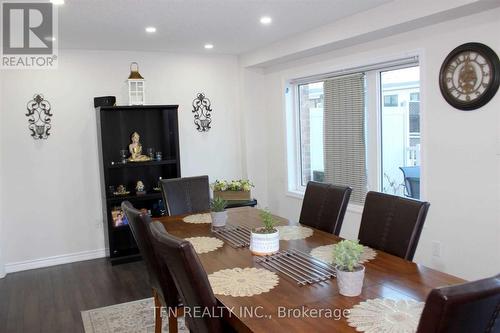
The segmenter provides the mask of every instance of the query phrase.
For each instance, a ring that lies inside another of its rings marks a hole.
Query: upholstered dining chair
[[[338,236],[340,232],[348,203],[352,190],[350,187],[336,186],[332,184],[317,182],[313,181],[309,181],[306,188],[299,220],[300,223],[306,225],[334,234]]]
[[[129,222],[129,225],[145,263],[153,293],[155,305],[155,333],[161,333],[162,327],[161,306],[165,307],[167,311],[168,315],[169,332],[178,332],[177,317],[182,315],[181,306],[177,289],[168,270],[159,259],[154,251],[150,233],[149,226],[152,222],[150,216],[141,212],[133,207],[129,201],[123,201],[121,206]]]
[[[208,176],[197,176],[195,177],[189,177],[168,179],[164,179],[160,181],[163,196],[168,216],[192,213],[197,213],[209,210],[210,204],[210,197],[209,180]]]
[[[414,199],[408,198],[376,192],[369,192],[366,197],[358,238],[361,244],[395,255],[407,260],[413,260],[420,236],[430,204],[426,202],[419,201]]]
[[[493,277],[453,286],[439,288],[432,290],[427,299],[420,320],[417,333],[469,333],[473,332],[482,333],[500,333],[500,274]]]
[[[185,307],[202,310],[200,311],[204,313],[216,313],[217,307],[217,302],[206,273],[191,243],[188,241],[178,238],[167,233],[163,225],[159,222],[153,222],[150,226],[154,246],[156,252],[169,268],[173,279]],[[191,332],[226,332],[229,328],[225,328],[222,319],[216,316],[186,316],[185,320]]]

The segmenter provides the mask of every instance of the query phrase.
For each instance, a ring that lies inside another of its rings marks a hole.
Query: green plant
[[[212,213],[213,212],[223,212],[227,206],[227,201],[219,197],[214,197],[216,198],[212,199],[210,205]]]
[[[267,208],[266,210],[261,210],[260,215],[262,221],[263,227],[261,230],[264,233],[272,233],[276,231],[276,229],[274,228],[277,223],[277,221]]]
[[[359,264],[360,257],[364,250],[363,246],[357,241],[347,240],[343,240],[333,246],[333,262],[339,270],[353,272]]]

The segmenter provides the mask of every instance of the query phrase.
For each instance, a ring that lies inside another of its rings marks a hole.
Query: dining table
[[[277,272],[279,282],[273,289],[253,296],[245,296],[215,295],[223,311],[223,318],[238,332],[355,332],[346,319],[346,311],[363,301],[379,298],[425,302],[426,297],[433,288],[462,283],[463,279],[444,273],[381,251],[376,250],[376,258],[365,263],[365,277],[361,294],[353,298],[340,295],[335,277],[318,283],[301,285],[284,274]],[[276,271],[261,262],[261,257],[252,254],[248,247],[236,247],[226,241],[223,246],[211,252],[198,254],[200,261],[208,275],[224,269],[254,267]],[[168,233],[181,238],[200,237],[216,237],[210,223],[187,223],[183,221],[184,215],[162,217],[158,219],[165,227]],[[319,246],[334,244],[342,240],[339,236],[312,228],[314,232],[308,238],[292,240],[280,240],[280,250],[296,250],[306,253]],[[262,226],[259,209],[250,207],[228,209],[228,224],[255,227]],[[275,216],[278,225],[297,225],[298,222]]]

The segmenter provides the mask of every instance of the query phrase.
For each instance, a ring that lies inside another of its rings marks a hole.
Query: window
[[[294,192],[303,192],[308,182],[312,180],[353,187],[351,203],[363,204],[366,192],[372,190],[405,196],[419,198],[420,164],[420,95],[419,66],[402,65],[349,73],[350,74],[315,77],[295,83],[291,83],[287,99],[289,114],[294,114],[287,121],[289,149],[289,189]]]
[[[381,93],[384,97],[384,105],[381,110],[381,138],[382,150],[381,162],[382,166],[381,171],[382,184],[381,189],[385,193],[410,196],[419,199],[420,169],[420,112],[419,93],[420,87],[419,66],[380,72],[380,79]],[[395,108],[385,106],[385,98],[389,93],[404,102],[402,107]]]
[[[397,107],[398,105],[398,95],[384,95],[384,107]]]

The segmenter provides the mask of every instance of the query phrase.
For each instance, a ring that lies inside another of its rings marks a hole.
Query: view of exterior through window
[[[301,85],[299,85],[299,104],[300,122],[301,178],[301,185],[306,186],[308,181],[312,180],[319,181],[324,181],[324,145],[323,125],[324,97],[323,82],[318,82]]]
[[[379,159],[381,172],[378,189],[372,189],[392,194],[416,198],[420,198],[420,89],[419,66],[377,72],[380,80],[380,88],[377,93],[380,97],[380,108],[373,105],[367,105],[366,113],[380,112],[380,121],[377,136],[381,138],[381,155]],[[324,82],[316,82],[297,85],[300,135],[300,185],[306,186],[308,181],[325,181],[325,166],[324,155],[325,141],[324,124],[325,100]],[[375,81],[368,81],[367,84],[375,84]],[[367,168],[376,167],[368,165]]]
[[[390,194],[403,195],[419,199],[420,193],[420,89],[419,66],[386,71],[380,73],[382,103],[381,110],[382,162],[382,191]],[[386,103],[389,99],[391,103]]]

